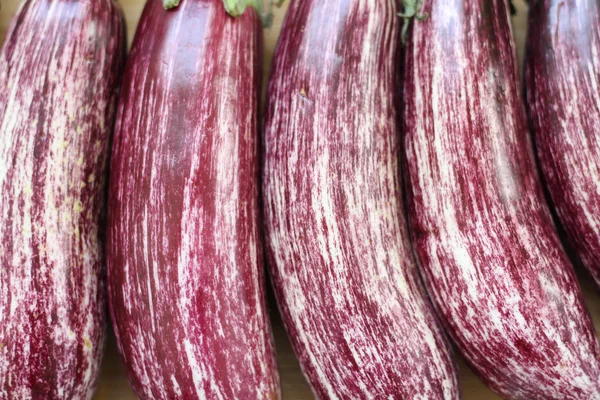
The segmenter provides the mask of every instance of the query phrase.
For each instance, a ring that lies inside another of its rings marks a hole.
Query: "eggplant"
[[[519,79],[507,0],[425,0],[420,13],[428,18],[413,22],[405,53],[403,102],[404,140],[409,222],[413,246],[429,292],[439,315],[458,349],[490,388],[506,399],[600,399],[600,348],[572,266],[562,246],[543,193],[536,166]]]
[[[459,397],[456,368],[451,350],[427,299],[415,265],[403,212],[402,187],[398,160],[400,139],[397,123],[396,88],[399,69],[400,30],[399,5],[395,0],[305,0],[291,2],[276,50],[268,89],[263,146],[262,176],[268,259],[278,305],[295,353],[316,396],[321,399],[454,399]]]
[[[135,393],[141,399],[280,399],[279,379],[265,299],[262,240],[259,225],[258,188],[258,118],[261,75],[262,30],[258,16],[252,10],[237,20],[230,17],[219,0],[185,0],[170,12],[165,11],[160,0],[147,0],[127,63],[119,105],[110,175],[107,246],[109,305],[120,355]]]
[[[126,49],[124,16],[118,5],[110,0],[26,0],[13,19],[0,55],[0,265],[0,399],[91,399],[96,388],[104,346],[106,328],[103,237],[103,224],[106,205],[105,190],[107,155],[114,122],[116,101]]]
[[[598,87],[600,73],[600,0],[537,0],[532,2],[529,14],[529,25],[537,27],[529,31],[527,40],[526,69],[527,100],[534,141],[545,187],[550,195],[552,205],[566,234],[569,246],[588,269],[596,283],[600,284],[600,150],[600,91]]]

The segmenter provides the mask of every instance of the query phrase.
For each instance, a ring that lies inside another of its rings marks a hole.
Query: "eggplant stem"
[[[420,21],[422,21],[428,18],[428,13],[419,13],[423,5],[423,0],[402,0],[403,12],[397,15],[404,19],[401,36],[403,45],[406,42],[408,30],[410,26],[411,20],[415,18]]]
[[[250,6],[256,10],[260,15],[262,12],[262,0],[223,0],[224,5],[226,10],[230,15],[234,17],[238,17],[242,15],[245,11],[248,6]]]
[[[284,0],[270,0],[267,10],[263,10],[263,0],[223,0],[223,2],[225,9],[231,16],[236,17],[242,16],[248,6],[253,7],[261,19],[262,23],[265,28],[269,28],[271,26],[273,19],[273,9],[275,6],[280,7]],[[168,1],[170,0],[163,0]]]
[[[175,8],[179,5],[180,1],[181,0],[163,0],[163,6],[165,10],[169,10]]]

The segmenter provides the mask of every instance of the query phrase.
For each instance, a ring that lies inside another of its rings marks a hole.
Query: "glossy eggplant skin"
[[[22,4],[11,24],[0,58],[0,399],[91,399],[95,390],[104,348],[106,326],[103,246],[102,242],[105,205],[105,183],[107,156],[114,120],[117,96],[126,49],[124,16],[118,5],[109,0],[28,0]]]
[[[227,15],[220,0],[184,0],[174,11],[165,11],[160,0],[149,0],[142,15],[125,72],[122,95],[120,99],[110,176],[107,253],[110,309],[120,354],[135,392],[140,399],[274,399],[280,398],[279,381],[265,298],[262,243],[259,229],[258,186],[258,110],[261,75],[262,29],[257,15],[249,10],[242,18],[235,19]]]
[[[563,249],[544,198],[535,163],[519,81],[508,4],[506,0],[425,0],[422,12],[429,16],[423,21],[415,21],[406,49],[404,84],[404,141],[409,219],[414,248],[429,292],[446,329],[461,352],[489,387],[507,399],[600,399],[599,346],[572,267]]]
[[[395,83],[398,74],[399,28],[401,21],[397,16],[399,3],[392,0],[305,0],[291,2],[276,51],[269,85],[263,145],[263,191],[269,265],[279,307],[295,352],[316,396],[321,399],[454,399],[460,397],[452,354],[422,287],[411,250],[404,216],[398,158],[399,152]]]
[[[535,146],[545,185],[570,245],[598,284],[600,284],[600,84],[600,0],[537,0],[530,3],[529,24],[536,27],[528,32],[526,60],[526,84],[530,121],[533,129]]]

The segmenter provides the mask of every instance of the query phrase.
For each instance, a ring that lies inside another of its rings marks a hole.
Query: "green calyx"
[[[165,10],[169,10],[175,8],[179,5],[180,1],[181,0],[163,0],[163,6]]]
[[[230,15],[234,17],[238,17],[242,15],[245,11],[248,6],[250,6],[256,10],[259,15],[263,14],[262,13],[262,4],[260,0],[223,0],[224,5],[226,10]]]
[[[420,12],[423,5],[423,0],[402,0],[403,12],[398,14],[398,15],[404,19],[404,22],[402,30],[402,43],[406,42],[408,30],[411,20],[415,18],[418,20],[423,20],[427,19],[428,15]]]
[[[232,17],[238,17],[243,14],[248,6],[253,7],[260,17],[265,28],[270,27],[273,19],[273,7],[275,6],[280,7],[284,0],[270,0],[268,8],[265,12],[263,5],[263,0],[223,0],[225,9]]]

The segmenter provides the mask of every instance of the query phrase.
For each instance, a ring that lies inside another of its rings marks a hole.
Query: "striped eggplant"
[[[164,11],[160,0],[148,0],[138,27],[126,68],[118,112],[110,176],[107,248],[109,303],[120,354],[134,391],[140,399],[276,399],[280,398],[279,381],[265,298],[262,243],[258,222],[258,113],[261,77],[262,31],[259,19],[253,11],[238,19],[228,16],[220,0],[184,0],[172,11]]]
[[[322,399],[454,399],[459,397],[455,366],[451,352],[422,287],[411,250],[404,216],[398,160],[400,139],[396,121],[395,88],[398,71],[399,33],[398,2],[394,0],[305,0],[291,2],[276,51],[273,70],[269,85],[264,144],[263,184],[268,256],[278,304],[295,352],[316,395]]]
[[[110,0],[26,0],[13,19],[0,56],[0,399],[89,399],[94,394],[104,347],[106,325],[104,276],[103,231],[107,154],[115,116],[116,100],[126,48],[124,17],[118,5]]]
[[[572,247],[600,286],[600,0],[536,0],[531,2],[529,18],[530,25],[537,27],[529,31],[527,42],[526,71],[527,98],[538,158],[545,184],[555,209]]]
[[[427,19],[413,23],[405,54],[404,91],[404,144],[406,159],[409,223],[415,251],[437,311],[460,351],[490,387],[505,398],[535,400],[600,399],[600,349],[572,267],[561,245],[539,182],[520,87],[507,0],[425,0],[421,12]]]

